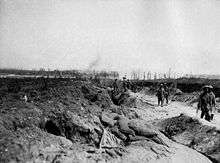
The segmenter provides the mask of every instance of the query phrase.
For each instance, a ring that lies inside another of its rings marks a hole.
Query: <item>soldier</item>
[[[123,77],[122,88],[123,86],[123,92],[126,92],[127,90],[127,86],[126,77]]]
[[[127,117],[121,116],[117,116],[113,119],[116,120],[117,120],[116,126],[117,125],[119,129],[119,133],[123,134],[126,138],[124,139],[126,140],[124,140],[127,145],[130,141],[130,138],[135,136],[135,132],[131,129],[129,127],[129,119],[125,118]]]
[[[131,89],[131,83],[129,79],[127,79],[127,89]]]
[[[212,90],[214,89],[212,88],[214,87],[210,86],[210,92],[211,104],[212,108],[211,106],[211,118],[209,119],[213,120],[215,111],[216,111],[216,106],[215,95]]]
[[[215,108],[215,96],[213,92],[212,91],[213,87],[209,85],[205,85],[203,88],[203,92],[202,93],[199,97],[199,100],[197,110],[196,112],[198,113],[198,110],[201,109],[201,117],[202,119],[205,115],[205,120],[209,121],[213,120],[214,115],[213,112]]]
[[[156,95],[158,99],[158,106],[162,105],[160,106],[163,107],[164,97],[164,92],[165,94],[164,88],[162,83],[161,83]]]
[[[164,83],[164,89],[165,91],[164,96],[166,100],[166,104],[168,104],[169,100],[169,93],[170,95],[169,89],[166,83]]]

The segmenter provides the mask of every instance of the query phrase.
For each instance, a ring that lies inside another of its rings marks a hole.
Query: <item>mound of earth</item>
[[[80,149],[82,150],[88,146],[98,147],[101,138],[102,132],[98,122],[99,118],[98,117],[104,110],[111,111],[111,109],[117,110],[118,108],[112,106],[113,104],[106,90],[95,86],[90,83],[82,81],[76,81],[56,79],[39,79],[27,80],[10,79],[19,81],[13,82],[20,86],[4,85],[1,93],[0,116],[0,162],[8,162],[12,161],[19,162],[24,162],[38,160],[51,162],[58,156],[50,152],[46,152],[43,149],[45,148],[49,150],[61,151],[62,156],[71,151],[71,157],[80,153]],[[27,103],[20,97],[25,94],[29,97]],[[80,142],[83,145],[74,145]],[[61,157],[59,151],[58,153],[59,157]],[[44,152],[39,152],[43,150]]]
[[[194,93],[184,93],[176,95],[174,95],[174,98],[173,96],[172,101],[176,101],[183,102],[188,104],[192,104],[196,102],[198,102],[199,94],[201,93],[197,92],[192,92]]]
[[[155,87],[151,86],[152,87],[145,87],[138,93],[142,94],[153,95],[156,93],[157,89]]]
[[[17,80],[8,85],[6,81],[0,90],[1,97],[0,112],[0,162],[47,162],[102,162],[131,162],[135,160],[142,160],[138,158],[141,153],[136,153],[142,151],[143,157],[142,161],[158,161],[165,157],[173,158],[175,153],[176,149],[182,150],[184,148],[177,146],[160,132],[158,129],[151,125],[146,121],[140,119],[137,114],[133,105],[136,99],[128,94],[121,94],[119,97],[119,105],[115,105],[111,97],[105,88],[97,87],[89,82],[81,81],[73,81],[69,79],[10,79]],[[202,157],[194,151],[195,157],[199,157],[201,162],[209,162],[208,158]],[[27,101],[21,98],[25,93],[28,97]],[[190,151],[185,150],[189,155]]]
[[[180,115],[180,116],[164,120],[158,123],[160,130],[173,140],[177,142],[190,147],[207,156],[212,160],[215,162],[220,162],[220,130],[219,130],[214,127],[204,125],[197,119],[188,116],[183,114]]]

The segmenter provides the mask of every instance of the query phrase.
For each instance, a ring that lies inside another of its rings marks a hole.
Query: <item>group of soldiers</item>
[[[201,110],[201,118],[205,118],[205,120],[209,121],[213,120],[215,109],[216,102],[215,101],[215,96],[213,92],[213,87],[210,85],[204,85],[206,86],[202,87],[202,92],[200,95],[198,100],[198,104],[196,112],[198,115],[198,110]],[[167,83],[162,83],[159,85],[159,89],[158,89],[156,94],[158,101],[158,106],[159,106],[163,107],[165,102],[167,105],[169,102],[170,92],[170,88],[169,88]],[[132,85],[131,82],[125,77],[123,77],[123,80],[121,84],[121,88],[123,89],[119,89],[119,85],[120,85],[119,81],[116,78],[113,84],[113,90],[116,92],[126,92],[129,88],[130,90]]]
[[[126,80],[126,77],[123,77],[122,86],[122,92],[125,92],[129,89],[131,89],[131,83],[129,79]],[[116,92],[120,92],[119,88],[119,84],[117,79],[116,78],[113,84],[113,90]]]
[[[215,96],[213,92],[213,87],[210,85],[206,85],[202,87],[202,92],[199,97],[198,100],[198,104],[196,112],[197,115],[198,113],[198,111],[201,110],[201,114],[200,117],[203,118],[208,121],[212,121],[214,116],[214,113],[216,109],[216,105]],[[162,106],[163,108],[164,100],[166,100],[166,104],[168,104],[169,100],[169,97],[170,93],[169,88],[166,83],[161,83],[158,90],[157,91],[156,95],[158,99],[158,106]]]
[[[158,99],[158,106],[159,106],[163,107],[164,101],[165,100],[166,100],[166,104],[170,103],[169,102],[169,97],[170,93],[169,88],[166,83],[161,83],[158,90],[157,89],[157,94],[156,95]]]

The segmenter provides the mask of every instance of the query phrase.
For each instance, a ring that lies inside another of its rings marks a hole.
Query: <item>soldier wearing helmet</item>
[[[210,85],[205,85],[202,89],[203,91],[200,96],[199,99],[197,110],[197,114],[198,112],[198,110],[201,109],[201,118],[205,117],[205,120],[209,121],[213,120],[214,115],[215,103],[216,103],[215,100],[215,96],[213,92],[212,91],[213,87]]]
[[[157,94],[156,95],[158,99],[158,106],[159,106],[163,107],[164,99],[164,97],[165,91],[162,83],[161,83],[158,90],[157,89]]]
[[[169,99],[170,92],[167,84],[165,82],[164,85],[164,89],[165,93],[164,91],[164,97],[166,101],[166,105],[167,103],[168,105]]]

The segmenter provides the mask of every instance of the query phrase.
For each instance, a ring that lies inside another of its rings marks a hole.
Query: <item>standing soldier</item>
[[[211,105],[211,120],[213,120],[215,111],[216,111],[216,106],[215,95],[212,90],[214,89],[212,88],[214,87],[210,86],[210,91]]]
[[[210,85],[206,85],[203,87],[203,91],[199,98],[199,100],[197,110],[196,112],[198,113],[198,110],[201,109],[201,117],[202,119],[205,115],[205,120],[209,121],[213,120],[214,115],[213,112],[215,108],[215,96],[213,92],[212,91],[213,87]]]
[[[129,79],[127,79],[127,89],[131,89],[131,84]]]
[[[166,104],[168,104],[169,100],[169,93],[170,95],[169,89],[166,83],[164,83],[164,92],[165,90],[164,96],[166,100]]]
[[[163,86],[163,84],[161,83],[156,95],[158,99],[158,106],[162,105],[160,106],[163,107],[164,98],[164,94],[165,92]]]
[[[123,92],[126,92],[127,90],[127,86],[126,77],[123,77],[122,88],[123,86]]]

